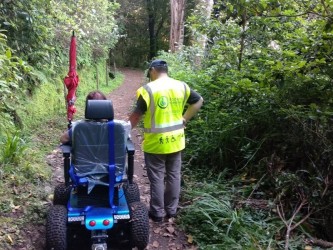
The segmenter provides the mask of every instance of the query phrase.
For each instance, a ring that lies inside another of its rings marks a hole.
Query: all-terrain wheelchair
[[[68,249],[83,249],[83,245],[90,244],[88,249],[99,250],[106,250],[115,245],[122,249],[136,247],[143,250],[147,245],[149,240],[149,224],[148,211],[145,205],[140,202],[140,193],[137,184],[133,182],[134,156],[134,146],[129,136],[129,132],[124,121],[114,120],[113,106],[111,100],[87,100],[85,114],[86,119],[75,123],[71,130],[72,146],[62,145],[64,160],[64,173],[65,183],[55,186],[53,204],[48,211],[46,227],[46,239],[47,249],[63,250]]]

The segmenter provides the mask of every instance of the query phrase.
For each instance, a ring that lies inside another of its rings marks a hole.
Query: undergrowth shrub
[[[17,131],[12,135],[9,133],[7,133],[7,137],[0,145],[0,161],[3,166],[8,164],[12,165],[16,165],[20,163],[20,161],[24,156],[25,151],[27,148],[25,141],[21,138],[21,135],[19,131]]]
[[[52,83],[50,82],[46,82],[42,84],[32,92],[34,93],[30,96],[25,96],[21,103],[25,106],[18,112],[23,121],[25,128],[29,130],[35,127],[56,115],[59,115],[61,111],[65,109],[64,107],[65,103],[64,99],[63,88],[59,80]]]
[[[189,205],[182,210],[179,222],[182,227],[194,238],[200,249],[275,249],[283,245],[277,237],[283,227],[282,221],[272,212],[272,208],[268,205],[263,209],[255,209],[245,205],[241,206],[241,201],[246,201],[244,194],[247,193],[241,190],[248,188],[246,183],[240,179],[236,178],[229,182],[224,181],[218,177],[218,180],[210,179],[191,185],[183,195],[183,203],[191,201]],[[297,243],[293,242],[294,246],[300,246],[301,242]]]
[[[184,190],[182,194],[180,216],[177,221],[180,225],[187,233],[189,238],[193,239],[200,249],[281,249],[286,248],[285,239],[286,230],[285,225],[278,214],[275,197],[263,197],[264,190],[257,189],[260,184],[264,179],[257,180],[246,175],[235,176],[232,178],[226,178],[228,174],[226,170],[217,175],[211,175],[207,170],[205,178],[200,172],[186,168],[183,176],[184,180],[183,184]],[[311,223],[307,223],[301,224],[297,230],[292,231],[288,249],[304,249],[307,244],[306,238],[314,234],[313,220]],[[287,185],[292,186],[292,183],[298,181],[296,176],[285,176],[285,181],[280,180],[282,185]],[[291,218],[292,214],[287,204],[284,204],[285,219]],[[296,215],[294,223],[300,221],[303,217],[301,213]],[[324,248],[316,247],[311,248],[319,250]],[[196,181],[200,177],[200,182]],[[275,186],[275,183],[269,184]],[[294,189],[294,195],[297,195]]]
[[[6,137],[6,131],[15,132],[15,126],[19,128],[22,127],[22,122],[20,118],[17,113],[16,107],[20,102],[20,98],[22,95],[25,88],[25,81],[28,75],[29,76],[31,71],[31,67],[24,61],[19,57],[15,55],[13,49],[7,45],[7,37],[4,30],[0,30],[0,66],[1,64],[0,73],[0,140],[4,137]]]

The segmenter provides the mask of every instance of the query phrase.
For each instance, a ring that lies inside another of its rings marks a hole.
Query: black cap
[[[154,60],[150,63],[148,70],[147,75],[148,78],[150,75],[150,69],[153,68],[159,68],[163,67],[167,68],[168,66],[166,61],[158,59]]]

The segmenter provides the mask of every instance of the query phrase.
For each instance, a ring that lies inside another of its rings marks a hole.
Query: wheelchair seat
[[[96,185],[112,186],[122,181],[126,176],[126,144],[129,132],[126,128],[126,122],[122,121],[114,120],[114,113],[111,100],[87,100],[85,115],[86,120],[79,121],[73,124],[72,131],[72,144],[70,176],[74,184],[78,186],[83,185],[88,185],[88,192],[89,194]]]

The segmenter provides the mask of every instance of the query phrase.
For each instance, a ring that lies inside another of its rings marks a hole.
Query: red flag
[[[73,31],[73,37],[72,35],[69,54],[69,71],[67,75],[64,80],[64,82],[67,88],[68,92],[66,97],[67,103],[67,117],[70,124],[76,111],[75,104],[74,106],[76,99],[76,90],[79,82],[79,78],[76,71],[76,65],[77,67],[76,58],[76,38]]]

